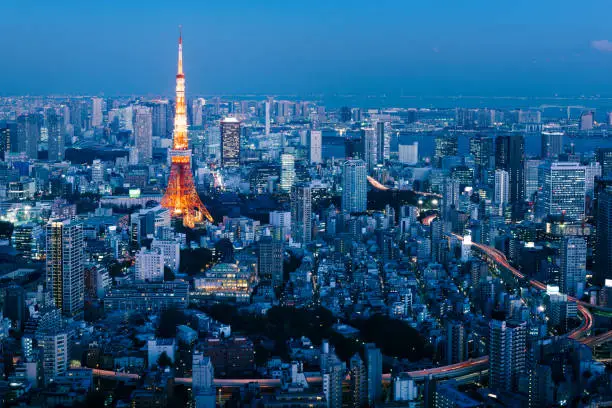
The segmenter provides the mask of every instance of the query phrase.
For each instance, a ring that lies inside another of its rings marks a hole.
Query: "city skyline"
[[[14,0],[4,4],[5,23],[0,26],[0,47],[13,63],[0,67],[0,93],[6,95],[33,94],[172,94],[172,84],[168,76],[173,49],[171,39],[179,24],[183,24],[189,43],[189,88],[193,94],[230,94],[259,93],[282,94],[339,93],[413,95],[466,95],[549,96],[612,95],[612,88],[606,78],[612,66],[612,31],[597,15],[606,3],[597,0],[581,10],[582,19],[574,18],[575,5],[570,2],[513,2],[511,6],[478,1],[468,6],[445,1],[435,5],[389,1],[377,5],[364,2],[339,2],[332,5],[317,1],[304,5],[289,5],[274,1],[256,7],[240,1],[232,9],[219,4],[185,3],[182,11],[165,9],[160,2],[150,2],[145,10],[134,3],[107,2],[104,6],[67,1],[51,8],[43,2],[33,1],[27,10]]]

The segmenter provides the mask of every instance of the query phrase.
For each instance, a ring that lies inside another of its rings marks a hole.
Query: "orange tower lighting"
[[[173,217],[182,217],[185,227],[193,228],[195,224],[203,222],[204,218],[210,222],[214,221],[196,191],[191,168],[191,151],[188,146],[188,136],[185,97],[185,77],[183,71],[182,46],[182,31],[179,36],[178,53],[178,69],[176,77],[176,104],[174,121],[173,148],[170,152],[171,158],[171,170],[167,188],[160,205],[170,210]]]

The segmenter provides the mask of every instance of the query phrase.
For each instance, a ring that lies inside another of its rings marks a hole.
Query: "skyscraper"
[[[271,98],[267,98],[269,99],[264,102],[265,108],[265,135],[269,135],[270,133],[270,124],[271,106],[272,102],[273,104],[273,99]]]
[[[312,212],[311,189],[309,185],[303,184],[293,185],[291,197],[291,219],[292,237],[297,242],[305,244],[310,242],[312,238]]]
[[[612,190],[607,188],[597,193],[596,233],[596,249],[594,263],[594,283],[603,286],[607,279],[612,280]]]
[[[489,385],[492,389],[509,391],[516,390],[520,376],[525,373],[526,367],[526,343],[527,327],[525,322],[503,321],[493,319],[489,322]]]
[[[143,248],[136,253],[135,260],[135,274],[134,279],[140,282],[151,281],[162,281],[164,277],[164,259],[160,249],[154,249],[150,250]]]
[[[541,157],[544,159],[550,159],[558,157],[562,153],[563,149],[563,142],[564,132],[560,128],[552,127],[545,127],[541,133]]]
[[[283,153],[281,156],[281,166],[280,185],[280,189],[284,192],[290,192],[293,185],[295,181],[295,158],[293,154],[287,153]]]
[[[47,287],[51,290],[56,307],[62,310],[62,313],[68,316],[74,316],[82,313],[84,305],[84,291],[83,240],[82,225],[76,221],[64,220],[62,221],[50,221],[46,227],[46,275]]]
[[[378,163],[383,163],[384,161],[389,159],[390,147],[389,143],[390,139],[387,137],[387,132],[385,132],[385,123],[381,121],[376,123],[376,137],[377,141],[376,143],[377,153],[377,157]]]
[[[365,363],[367,372],[367,388],[368,402],[371,407],[376,402],[380,400],[382,393],[382,354],[380,349],[376,347],[376,345],[372,343],[364,344]]]
[[[535,159],[531,159],[529,160],[525,160],[524,164],[525,168],[524,172],[525,176],[525,198],[528,200],[532,200],[534,195],[538,190],[540,186],[539,168],[543,161]]]
[[[435,143],[434,160],[436,165],[440,166],[443,158],[449,156],[456,156],[458,153],[458,138],[456,134],[445,134],[436,136],[434,141]]]
[[[159,100],[152,103],[152,134],[159,137],[164,138],[168,136],[167,127],[168,101],[164,100]]]
[[[134,131],[135,145],[138,151],[138,160],[139,164],[146,164],[152,162],[152,117],[150,108],[143,106],[138,106],[135,111],[134,120]]]
[[[547,215],[562,215],[575,220],[580,220],[584,217],[585,211],[585,197],[586,193],[585,178],[585,166],[572,162],[553,162],[551,163],[544,163],[540,168],[540,173],[542,189],[539,199],[539,214],[542,218]]]
[[[350,360],[349,370],[350,382],[351,407],[358,408],[366,407],[368,402],[367,385],[367,374],[365,365],[357,352]]]
[[[238,167],[240,164],[240,123],[235,117],[227,117],[221,121],[221,167]]]
[[[496,140],[495,163],[496,169],[501,169],[508,172],[510,189],[509,202],[513,207],[513,218],[517,219],[521,218],[522,212],[522,206],[525,199],[524,160],[524,138],[522,135],[512,134],[513,135],[498,136]]]
[[[56,328],[51,328],[48,330],[44,330],[38,337],[38,343],[43,353],[42,366],[45,383],[50,383],[58,377],[64,375],[69,368],[70,358],[70,334],[66,329]]]
[[[31,113],[27,114],[28,113],[18,116],[17,125],[18,123],[17,132],[18,132],[17,139],[17,152],[26,153],[28,158],[33,159],[38,159],[38,146],[40,139],[40,134],[42,122],[40,114]]]
[[[483,181],[485,171],[489,169],[491,164],[491,159],[494,155],[494,151],[493,138],[481,135],[473,136],[469,141],[469,152],[474,158],[474,162],[476,165],[476,177],[479,181]]]
[[[215,402],[216,392],[214,384],[214,369],[210,357],[204,355],[200,352],[194,352],[192,359],[192,392],[195,405],[195,408],[215,408]]]
[[[65,131],[64,129],[63,118],[52,109],[47,112],[46,123],[48,131],[48,160],[53,162],[57,161],[61,161],[64,159],[65,149],[65,140],[64,135]]]
[[[563,238],[560,248],[560,288],[563,293],[572,296],[580,298],[584,291],[586,280],[586,268],[587,246],[586,241],[581,237],[575,237],[571,236]]]
[[[410,165],[416,165],[418,162],[418,142],[416,141],[411,144],[406,145],[402,144],[398,145],[399,162]]]
[[[167,188],[161,202],[162,206],[171,210],[171,215],[175,217],[182,217],[184,225],[191,228],[205,219],[212,223],[212,217],[202,202],[195,188],[191,166],[191,150],[189,150],[185,99],[185,77],[183,71],[182,48],[182,34],[179,39],[178,71],[176,77],[176,96],[175,123],[173,139],[173,148],[170,152],[171,160],[171,170]]]
[[[364,158],[367,165],[367,169],[371,170],[378,164],[379,160],[378,153],[379,153],[378,144],[378,140],[377,133],[375,128],[363,128],[364,134]]]
[[[499,204],[504,205],[508,204],[509,200],[509,176],[507,171],[500,169],[495,170],[495,203]]]
[[[342,170],[342,210],[350,213],[357,212],[365,212],[367,209],[367,171],[365,163],[360,159],[355,160],[351,159],[346,161],[343,165]]]
[[[461,362],[466,359],[466,339],[465,328],[462,322],[456,321],[448,321],[446,324],[446,354],[447,364],[453,364]]]
[[[322,163],[322,132],[319,130],[310,130],[309,145],[309,159],[311,164],[315,164]]]
[[[93,97],[92,100],[92,109],[91,124],[93,128],[98,127],[102,125],[103,117],[103,98]]]
[[[271,236],[263,236],[258,243],[258,272],[260,279],[264,279],[270,281],[274,287],[280,287],[283,283],[283,246],[282,241],[275,239]]]
[[[579,129],[582,131],[588,131],[593,129],[594,119],[594,113],[591,111],[586,111],[581,114],[580,121]]]
[[[601,169],[602,177],[607,178],[612,176],[612,148],[598,148],[596,151],[596,158],[597,162],[601,165]]]

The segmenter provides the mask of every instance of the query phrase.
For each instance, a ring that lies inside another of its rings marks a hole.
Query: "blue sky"
[[[361,1],[283,0],[184,1],[128,0],[81,1],[0,0],[0,94],[84,93],[89,94],[172,94],[176,61],[177,25],[184,26],[185,66],[188,94],[284,93],[401,93],[412,95],[564,95],[599,94],[612,96],[612,26],[609,22],[610,5],[608,1],[488,0],[377,0]]]

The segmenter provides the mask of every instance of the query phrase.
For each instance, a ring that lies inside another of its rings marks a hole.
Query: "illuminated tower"
[[[173,148],[170,152],[171,158],[171,170],[166,192],[161,202],[162,206],[171,210],[172,216],[183,218],[183,225],[192,228],[206,218],[211,223],[212,218],[196,192],[191,169],[191,151],[188,147],[188,137],[185,98],[185,80],[182,63],[182,34],[179,38],[178,71],[176,77],[176,102],[173,139]]]

